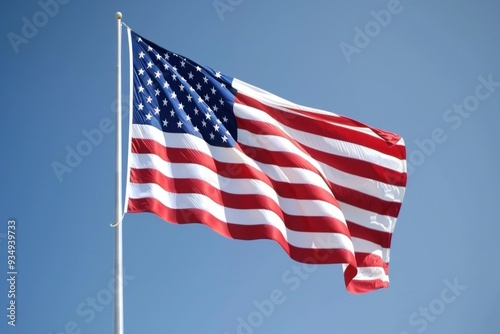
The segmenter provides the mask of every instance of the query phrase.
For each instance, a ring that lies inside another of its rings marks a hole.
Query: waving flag
[[[133,109],[127,212],[150,212],[173,224],[201,223],[229,238],[250,240],[269,239],[276,241],[295,261],[318,264],[338,263],[343,265],[346,286],[349,292],[360,293],[388,286],[388,269],[391,238],[403,199],[406,183],[406,153],[403,139],[395,134],[367,126],[359,122],[333,113],[298,105],[167,50],[129,30],[133,57]]]

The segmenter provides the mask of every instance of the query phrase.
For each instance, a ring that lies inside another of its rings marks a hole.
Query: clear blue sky
[[[246,0],[126,1],[22,0],[0,4],[0,26],[3,67],[2,80],[0,242],[0,277],[7,277],[7,221],[16,219],[16,327],[7,326],[8,287],[5,278],[0,283],[0,332],[5,333],[86,333],[97,334],[112,333],[111,286],[113,259],[114,174],[114,107],[116,84],[116,11],[123,11],[124,21],[136,32],[166,48],[300,104],[329,110],[402,135],[407,144],[410,173],[407,191],[391,246],[390,287],[363,296],[346,293],[340,264],[306,268],[289,259],[277,243],[268,240],[247,242],[227,239],[201,225],[173,226],[150,214],[126,215],[124,222],[125,310],[125,333],[262,333],[398,333],[500,333],[498,298],[500,294],[498,260],[500,164],[498,132],[500,106],[500,4],[494,1],[409,0],[393,1],[252,1]],[[79,150],[86,155],[67,164],[69,150]],[[124,88],[128,87],[126,41],[124,36]],[[86,135],[96,129],[101,133],[89,147]],[[59,163],[68,166],[62,175],[53,169]]]

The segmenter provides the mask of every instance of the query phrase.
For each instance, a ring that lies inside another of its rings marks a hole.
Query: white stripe
[[[135,138],[153,140],[166,147],[179,148],[195,149],[205,154],[210,155],[217,161],[228,163],[244,163],[262,171],[275,180],[280,181],[296,183],[303,183],[306,179],[312,184],[318,186],[331,193],[330,189],[318,174],[308,170],[288,167],[281,167],[273,165],[261,164],[246,156],[242,152],[235,150],[228,151],[227,148],[210,146],[202,139],[188,134],[174,133],[165,133],[152,126],[146,125],[132,124],[132,136]],[[319,169],[323,171],[328,179],[335,184],[356,190],[369,195],[388,201],[402,202],[405,188],[396,186],[347,173],[334,168],[323,163],[319,163]],[[282,173],[287,177],[279,177]]]
[[[317,216],[334,218],[346,224],[344,216],[341,210],[333,204],[319,200],[307,200],[281,197],[268,184],[256,179],[234,179],[225,177],[213,172],[212,170],[204,166],[190,163],[170,163],[153,154],[132,154],[130,166],[137,169],[152,168],[157,170],[166,176],[171,178],[190,179],[196,179],[204,181],[216,188],[223,191],[234,194],[251,194],[266,196],[276,203],[284,212],[291,215],[315,217]]]
[[[264,104],[292,114],[303,115],[289,109],[295,109],[308,112],[314,115],[315,114],[326,115],[334,118],[337,117],[346,119],[347,118],[334,113],[333,112],[309,107],[297,104],[282,98],[269,92],[242,81],[238,79],[234,78],[231,85],[240,93],[262,102]],[[369,127],[351,126],[328,121],[328,123],[362,133],[364,133],[376,138],[380,139],[379,135],[372,131]],[[399,141],[397,145],[400,145]]]
[[[380,257],[385,262],[389,263],[390,253],[390,249],[382,247],[375,243],[360,238],[352,237],[351,239],[355,249],[356,249],[356,252],[363,253],[367,253],[375,255]]]
[[[238,142],[251,147],[259,148],[263,149],[267,151],[276,152],[285,152],[290,154],[294,154],[303,159],[307,161],[313,166],[320,172],[322,173],[321,168],[317,161],[307,154],[301,150],[296,147],[291,141],[285,138],[280,136],[266,135],[257,135],[249,132],[245,130],[238,129]]]
[[[397,219],[393,217],[376,213],[359,208],[339,201],[342,211],[349,221],[357,224],[377,231],[393,233]]]
[[[307,146],[320,151],[341,156],[369,162],[399,172],[405,172],[404,165],[399,159],[371,148],[350,142],[336,139],[328,138],[311,133],[298,130],[289,127],[281,123],[259,109],[244,105],[239,104],[235,104],[233,108],[234,113],[237,117],[249,120],[263,121],[273,125],[288,134],[298,142],[303,145]],[[271,139],[263,141],[268,144]],[[253,136],[259,136],[257,133]],[[237,140],[240,141],[239,135]],[[239,128],[238,133],[241,131]]]
[[[130,183],[130,199],[147,198],[154,198],[161,202],[164,206],[174,209],[201,209],[206,211],[222,222],[248,226],[265,224],[272,226],[279,230],[282,235],[287,241],[291,245],[302,248],[323,249],[346,249],[353,253],[354,251],[351,240],[347,236],[337,233],[303,232],[299,232],[287,229],[284,223],[278,215],[271,211],[262,209],[253,209],[243,210],[230,208],[222,206],[212,200],[206,196],[199,194],[181,194],[171,193],[166,191],[156,184],[144,184]]]
[[[235,105],[235,110],[241,110],[237,115],[246,119],[263,121],[272,124],[281,130],[286,132],[300,143],[327,153],[332,153],[341,156],[353,158],[369,162],[400,172],[406,171],[406,161],[399,159],[364,146],[340,140],[330,139],[296,130],[285,126],[272,118],[266,113],[254,108],[243,105]],[[320,161],[307,157],[301,152],[300,156],[308,161],[325,173],[329,180],[335,184],[347,187],[387,201],[402,201],[404,194],[404,187],[398,187],[382,182],[347,173],[334,168]],[[283,138],[274,136],[253,134],[243,130],[238,130],[238,142],[243,140],[245,144],[274,151],[279,151],[275,146],[276,138]],[[352,154],[357,152],[356,157]],[[289,147],[294,144],[290,143]]]
[[[402,203],[405,191],[405,187],[397,186],[382,182],[348,173],[334,168],[325,164],[320,163],[321,168],[327,176],[328,180],[337,185],[352,189],[385,201]]]
[[[311,171],[299,168],[282,167],[260,163],[246,156],[241,152],[232,148],[214,147],[207,145],[205,141],[197,137],[187,134],[165,133],[152,126],[144,125],[133,125],[134,137],[153,140],[162,145],[179,148],[186,148],[198,150],[208,155],[212,155],[214,159],[226,163],[241,163],[250,165],[254,168],[261,171],[275,181],[303,184],[307,183],[320,187],[331,194],[331,190],[320,176]],[[329,180],[336,184],[354,189],[385,200],[399,202],[404,194],[404,188],[392,186],[379,182],[341,172],[328,166],[322,166]],[[393,232],[396,224],[396,218],[379,214],[352,206],[341,202],[341,211],[336,208],[331,207],[332,216],[343,222],[347,220],[378,231]],[[221,189],[231,192],[235,189],[242,189],[244,182],[237,186],[225,186],[229,179],[221,176],[218,181],[211,179],[207,180],[208,183],[221,185]],[[157,161],[149,163],[144,159],[143,165],[133,166],[137,168],[154,167],[164,162]],[[193,173],[197,175],[206,175],[208,170],[204,168]],[[266,193],[274,190],[267,186],[261,188]],[[290,214],[297,214],[296,210],[283,209]],[[157,168],[164,172],[169,170],[169,166]],[[269,195],[276,203],[280,202],[273,196]],[[234,171],[227,171],[227,176],[231,176]],[[188,173],[184,173],[183,176],[188,177]],[[188,172],[185,169],[179,173]],[[391,200],[391,196],[396,197]],[[309,211],[305,210],[302,214]]]
[[[282,167],[275,165],[266,164],[257,162],[238,150],[233,148],[217,147],[208,145],[203,139],[188,134],[174,133],[165,133],[152,126],[133,124],[133,138],[153,140],[165,147],[171,148],[194,149],[212,157],[214,160],[225,163],[241,164],[245,164],[263,172],[275,181],[294,183],[311,184],[320,187],[331,194],[331,190],[325,182],[322,177],[312,171],[306,169],[290,167]],[[231,175],[231,170],[227,173]]]
[[[354,279],[352,280],[358,280],[362,281],[373,280],[379,279],[386,282],[389,282],[389,276],[385,273],[385,269],[381,267],[359,267],[357,268],[358,272]]]

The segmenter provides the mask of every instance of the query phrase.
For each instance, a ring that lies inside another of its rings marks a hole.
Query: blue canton
[[[176,133],[187,133],[202,138],[211,145],[227,147],[235,146],[237,127],[233,112],[234,98],[234,91],[231,86],[232,78],[224,75],[210,68],[199,65],[187,58],[164,49],[131,31],[133,51],[133,123],[152,125],[165,132]]]

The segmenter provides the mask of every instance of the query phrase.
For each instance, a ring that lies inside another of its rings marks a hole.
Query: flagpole
[[[121,113],[122,113],[121,70],[121,56],[122,24],[121,22],[122,16],[121,12],[117,12],[115,16],[117,20],[117,87],[116,120],[116,171],[115,208],[115,222],[114,226],[115,230],[115,244],[114,265],[115,287],[114,310],[114,334],[123,334],[123,267],[122,244],[122,191],[122,121]]]

